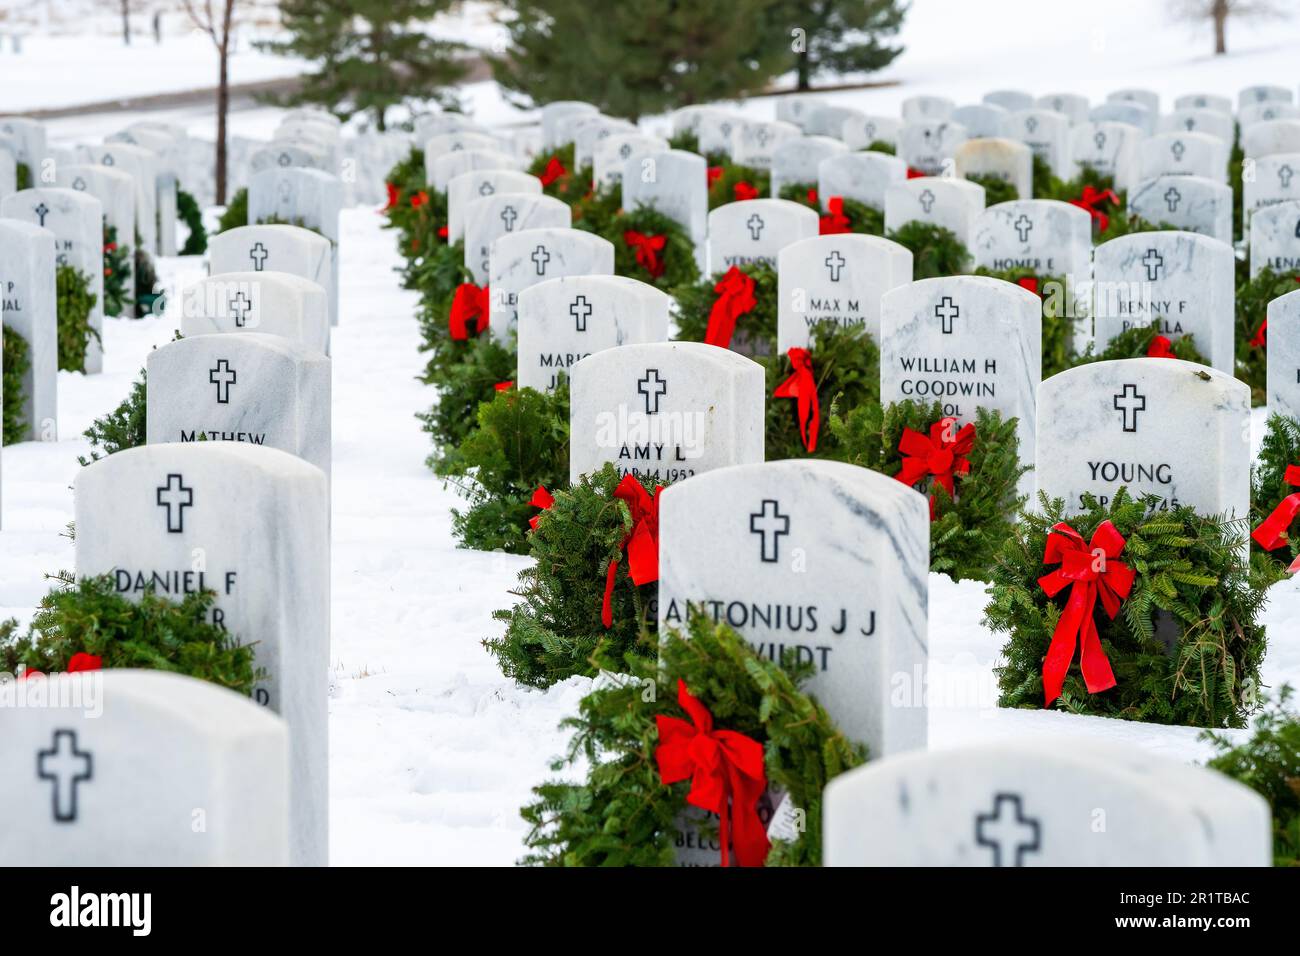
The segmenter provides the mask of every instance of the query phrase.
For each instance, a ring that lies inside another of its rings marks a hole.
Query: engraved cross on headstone
[[[1163,265],[1163,258],[1154,248],[1150,248],[1142,260],[1142,264],[1146,267],[1148,281],[1154,281],[1160,277],[1160,271]]]
[[[1104,150],[1107,138],[1107,134],[1103,131],[1098,130],[1094,135],[1094,142],[1098,151]]]
[[[249,254],[254,266],[254,271],[263,271],[266,260],[269,254],[264,245],[259,240],[252,248]]]
[[[1185,144],[1181,140],[1177,140],[1172,143],[1170,150],[1176,162],[1181,162],[1186,150]]]
[[[506,207],[500,212],[500,217],[505,227],[507,232],[512,231],[514,222],[518,219],[518,213],[514,207],[511,205]]]
[[[930,213],[936,198],[930,189],[925,189],[919,196],[919,200],[924,211],[927,215]]]
[[[835,250],[823,261],[830,273],[830,280],[833,282],[839,282],[842,268],[848,263],[837,249]]]
[[[952,324],[954,319],[960,317],[959,308],[950,297],[944,296],[940,303],[936,305],[934,311],[935,317],[940,319],[942,323],[942,333],[951,334],[953,330]]]
[[[495,187],[490,181],[484,181],[480,184],[479,191],[479,196],[489,196],[495,194]]]
[[[1168,206],[1169,213],[1175,212],[1182,198],[1179,192],[1176,188],[1171,186],[1163,196]]]
[[[217,400],[219,404],[229,404],[229,387],[237,382],[237,372],[230,368],[228,360],[219,359],[215,368],[210,369],[209,381],[217,386]]]
[[[1033,228],[1033,221],[1026,215],[1023,212],[1013,224],[1019,238],[1019,241],[1023,243],[1028,241],[1029,235]]]
[[[1288,164],[1283,164],[1278,170],[1278,177],[1281,187],[1285,189],[1289,189],[1290,182],[1294,175],[1294,169]]]
[[[789,533],[790,517],[781,513],[778,502],[774,499],[764,499],[758,512],[750,513],[750,532],[760,536],[760,559],[766,563],[774,563],[778,560],[779,550],[779,537]]]
[[[185,486],[182,475],[174,473],[167,475],[167,484],[157,488],[157,505],[167,510],[167,529],[169,533],[183,533],[183,517],[184,509],[193,505],[193,489]]]
[[[752,240],[757,241],[761,238],[761,233],[765,226],[764,220],[756,213],[747,220],[746,225],[750,231]]]
[[[657,369],[648,369],[644,377],[638,381],[638,392],[644,396],[646,414],[657,414],[659,410],[659,401],[662,396],[666,395],[667,387],[666,381],[661,378]]]
[[[569,310],[570,314],[575,320],[575,331],[582,332],[587,330],[587,321],[593,312],[593,308],[583,295],[578,295],[571,305]]]
[[[39,218],[39,225],[44,226],[45,224],[45,219],[49,212],[48,207],[43,202],[34,207],[33,211]]]
[[[228,308],[234,316],[236,327],[241,328],[245,326],[248,311],[251,307],[251,303],[241,290],[228,304]]]
[[[78,816],[77,801],[79,783],[88,782],[93,778],[93,754],[79,750],[76,731],[61,729],[55,731],[51,749],[38,751],[37,768],[39,779],[53,783],[52,807],[54,820],[60,823],[75,822]]]
[[[545,274],[547,264],[549,263],[551,256],[544,246],[539,244],[534,250],[530,257],[535,265],[537,275],[541,276]]]
[[[1040,851],[1040,824],[1038,820],[1024,817],[1021,796],[1012,794],[1000,793],[996,796],[992,812],[979,814],[976,818],[976,841],[979,846],[993,849],[993,867],[1013,866],[1017,867],[1024,866],[1024,854]]]
[[[1113,396],[1113,408],[1122,413],[1123,427],[1124,432],[1137,432],[1137,413],[1146,409],[1146,397],[1138,393],[1136,385],[1132,383],[1126,383],[1121,392]]]

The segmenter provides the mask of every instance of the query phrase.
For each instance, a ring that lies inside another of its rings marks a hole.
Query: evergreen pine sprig
[[[527,171],[543,180],[543,194],[556,198],[572,206],[582,200],[589,192],[593,177],[591,167],[579,171],[575,165],[575,145],[570,142],[559,147],[537,154],[529,166]],[[549,182],[545,181],[547,170],[554,159],[565,169],[563,173]]]
[[[108,316],[121,316],[126,306],[128,297],[127,282],[129,275],[129,263],[132,257],[130,247],[120,244],[116,227],[104,223],[103,232],[104,290],[104,314]]]
[[[535,562],[519,574],[519,582],[512,594],[521,600],[512,609],[497,611],[493,616],[507,625],[501,637],[484,641],[484,645],[497,660],[505,677],[541,689],[573,676],[596,676],[599,659],[622,671],[635,656],[651,653],[656,623],[652,612],[658,584],[634,585],[624,561],[620,566],[611,599],[612,625],[607,630],[602,623],[602,606],[609,562],[617,557],[633,525],[628,505],[613,496],[621,478],[610,463],[597,473],[583,477],[578,485],[555,491],[553,505],[543,512],[531,509],[538,517],[537,528],[527,535],[528,553]],[[642,480],[647,492],[654,493],[654,482]]]
[[[1108,342],[1100,352],[1096,351],[1095,343],[1090,343],[1083,353],[1074,355],[1070,368],[1095,362],[1146,357],[1154,337],[1161,334],[1161,319],[1157,319],[1146,325],[1137,325],[1118,334]],[[1189,332],[1173,340],[1170,347],[1175,358],[1204,365],[1209,364],[1197,348],[1193,337]]]
[[[117,593],[111,576],[87,578],[69,587],[58,587],[44,596],[27,632],[20,634],[15,620],[0,624],[0,671],[13,674],[21,667],[46,673],[66,671],[73,656],[79,652],[101,657],[103,668],[134,668],[166,671],[202,679],[250,696],[256,683],[266,675],[255,666],[253,644],[243,644],[226,630],[209,622],[216,595],[211,591],[189,594],[177,603],[149,590],[135,602]]]
[[[728,203],[742,201],[742,196],[737,194],[737,186],[743,183],[752,188],[757,194],[754,198],[765,198],[771,193],[770,171],[733,163],[728,160],[716,166],[720,171],[719,175],[710,182],[708,188],[708,206],[710,211]]]
[[[1260,331],[1266,318],[1269,303],[1281,296],[1300,289],[1300,276],[1289,273],[1278,273],[1270,269],[1264,269],[1254,277],[1240,283],[1236,293],[1236,321],[1235,326],[1236,376],[1251,387],[1253,405],[1258,406],[1266,403],[1267,365],[1267,330]],[[1262,338],[1266,344],[1254,344]]]
[[[1003,419],[999,411],[977,409],[975,442],[969,457],[970,473],[955,476],[956,501],[949,497],[945,489],[937,486],[918,489],[933,496],[934,503],[930,537],[930,570],[951,575],[954,580],[988,580],[996,553],[1014,533],[1014,520],[1024,500],[1017,490],[1017,482],[1027,469],[1019,460],[1015,418]],[[872,402],[832,416],[829,429],[838,441],[837,454],[843,461],[895,477],[902,468],[903,456],[898,447],[906,427],[928,436],[931,426],[944,417],[942,403],[924,404],[909,400],[883,407]]]
[[[456,486],[469,503],[467,510],[453,510],[453,533],[464,548],[526,553],[528,522],[537,512],[529,503],[535,489],[542,485],[553,492],[567,485],[569,462],[569,398],[567,382],[562,382],[553,393],[542,393],[529,388],[500,391],[477,407],[476,425],[455,448],[444,448],[442,456],[431,460],[438,474]]]
[[[818,186],[816,182],[801,182],[786,183],[780,189],[778,198],[798,203],[812,209],[820,214],[821,210],[817,190]]]
[[[810,350],[820,410],[821,420],[815,451],[811,454],[806,449],[799,428],[797,400],[774,397],[774,390],[794,372],[788,354],[773,354],[764,358],[767,400],[765,414],[765,458],[770,461],[811,457],[833,459],[841,458],[840,439],[830,427],[831,416],[837,409],[847,413],[866,405],[879,403],[879,348],[863,327],[847,328],[831,323],[822,323],[813,329]]]
[[[715,728],[736,731],[763,743],[769,789],[785,792],[807,826],[794,842],[774,842],[766,865],[815,866],[821,862],[822,793],[829,780],[865,761],[865,748],[846,739],[820,704],[800,688],[809,675],[809,667],[783,667],[760,657],[731,629],[696,615],[685,633],[668,632],[653,651],[632,658],[627,675],[606,680],[582,700],[578,714],[561,725],[573,731],[567,755],[552,764],[554,773],[585,763],[586,777],[579,781],[553,780],[534,788],[535,800],[520,811],[530,827],[524,864],[558,866],[671,866],[690,782],[662,785],[654,755],[659,742],[655,716],[684,717],[677,703],[677,680],[681,680],[712,714]],[[699,824],[702,838],[716,838],[716,824]]]
[[[139,377],[124,400],[111,412],[95,420],[83,434],[89,440],[91,447],[90,459],[79,455],[80,465],[85,466],[117,452],[146,444],[147,402],[146,370],[142,369]]]
[[[30,347],[25,338],[11,327],[4,325],[0,342],[3,351],[0,357],[0,367],[3,371],[3,379],[0,385],[0,393],[3,397],[2,417],[0,422],[5,446],[25,440],[28,425],[23,416],[26,393],[24,378],[30,368]]]
[[[446,347],[451,347],[454,353],[459,346],[450,339],[449,317],[456,290],[462,283],[473,283],[472,273],[464,266],[464,244],[459,240],[453,244],[441,244],[430,254],[412,262],[407,275],[408,287],[419,291],[420,295],[417,318],[422,338],[421,350],[433,353],[423,379],[427,383],[436,382],[438,365],[448,359],[442,353]]]
[[[985,191],[985,208],[990,207],[998,203],[1016,200],[1020,198],[1015,184],[1009,180],[996,175],[975,173],[965,175],[967,180],[983,187]]]
[[[1274,866],[1300,867],[1300,715],[1288,706],[1294,697],[1294,688],[1284,684],[1273,698],[1267,701],[1256,720],[1250,738],[1239,745],[1223,734],[1206,731],[1202,736],[1214,745],[1218,753],[1206,765],[1255,790],[1269,802],[1272,817]]]
[[[965,246],[952,231],[943,227],[918,221],[909,221],[887,235],[888,238],[908,248],[913,254],[913,280],[963,274],[969,272],[972,263],[970,255]]]
[[[737,320],[731,346],[733,350],[756,357],[773,354],[776,348],[778,280],[776,270],[764,263],[742,265],[738,268],[754,280],[756,306]],[[722,274],[716,274],[691,285],[682,286],[676,290],[678,336],[680,340],[704,342],[710,315],[718,294],[713,290]]]
[[[1001,691],[999,706],[1038,709],[1045,705],[1041,668],[1068,594],[1049,599],[1038,582],[1049,569],[1042,562],[1050,527],[1064,520],[1088,542],[1102,521],[1110,520],[1127,542],[1119,559],[1137,574],[1131,592],[1113,622],[1098,606],[1092,615],[1118,686],[1097,694],[1088,694],[1079,670],[1077,650],[1056,707],[1067,711],[1155,723],[1219,728],[1244,726],[1251,710],[1266,646],[1266,633],[1258,618],[1267,598],[1253,580],[1244,545],[1246,522],[1199,515],[1188,506],[1161,510],[1156,495],[1135,499],[1122,488],[1108,506],[1085,494],[1082,513],[1066,514],[1063,501],[1040,495],[1040,511],[1025,512],[1012,538],[1005,543],[994,564],[984,624],[1007,637],[997,674]]]
[[[218,233],[248,225],[248,191],[246,187],[241,187],[230,198],[218,221]]]
[[[493,335],[485,333],[463,341],[446,340],[427,367],[425,381],[438,387],[438,399],[429,411],[416,416],[423,422],[423,430],[431,436],[435,450],[428,463],[435,471],[447,449],[455,449],[477,426],[477,411],[480,404],[494,398],[498,384],[514,379],[517,363],[514,351],[499,343]]]
[[[1284,498],[1300,490],[1286,481],[1285,472],[1289,466],[1300,465],[1300,421],[1274,413],[1269,416],[1259,454],[1252,468],[1251,527],[1256,527],[1271,514]],[[1251,542],[1252,553],[1267,557],[1279,576],[1284,575],[1284,570],[1300,553],[1300,534],[1288,534],[1288,545],[1266,552],[1252,537]]]
[[[99,333],[90,325],[90,316],[98,297],[90,291],[90,279],[72,265],[59,265],[56,270],[58,364],[59,370],[85,372],[85,360],[90,339],[99,340]]]
[[[188,233],[184,244],[180,251],[180,256],[200,255],[206,252],[208,240],[207,232],[203,222],[202,211],[196,198],[191,194],[182,189],[177,190],[177,208],[178,218],[185,223]]]

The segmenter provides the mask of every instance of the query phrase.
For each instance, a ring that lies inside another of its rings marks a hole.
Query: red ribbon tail
[[[612,627],[612,598],[620,559],[616,557],[611,559],[608,567],[601,611],[601,618],[604,626],[607,630]]]

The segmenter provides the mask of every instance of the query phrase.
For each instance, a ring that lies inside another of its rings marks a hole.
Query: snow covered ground
[[[479,642],[499,632],[490,612],[505,605],[523,558],[456,550],[450,537],[450,511],[458,501],[422,464],[429,450],[414,414],[433,402],[433,389],[421,385],[414,295],[398,288],[393,237],[371,209],[344,212],[341,248],[341,324],[334,336],[333,578],[330,728],[332,860],[337,864],[509,864],[521,856],[524,827],[517,811],[566,742],[556,723],[575,708],[590,682],[576,678],[544,693],[519,688],[503,679]],[[1164,24],[1164,3],[1105,0],[1086,4],[1015,1],[916,0],[904,39],[910,50],[884,75],[903,85],[882,90],[827,94],[827,99],[893,114],[903,97],[924,91],[974,103],[987,90],[1011,85],[1039,93],[1074,89],[1098,98],[1111,89],[1142,84],[1167,95],[1201,90],[1229,94],[1258,81],[1295,85],[1294,57],[1300,21],[1232,32],[1236,56],[1210,61],[1208,41]],[[3,529],[0,533],[0,616],[27,617],[48,586],[43,574],[73,565],[72,544],[62,533],[73,514],[70,484],[88,447],[79,432],[124,398],[149,349],[171,339],[173,322],[151,320],[106,322],[104,375],[60,374],[60,442],[13,445],[3,450]],[[1105,737],[1191,761],[1207,755],[1195,731],[1049,713],[998,711],[992,673],[1001,641],[980,626],[982,587],[930,576],[930,744],[934,749],[1008,737]],[[118,64],[123,76],[99,83],[99,53],[88,45],[74,63],[95,64],[97,79],[48,65],[10,83],[18,58],[0,58],[0,112],[77,93],[82,100],[158,90],[164,72],[144,53]],[[1300,683],[1300,581],[1275,586],[1266,618],[1271,643],[1264,669],[1265,684]],[[527,120],[490,83],[465,89],[466,104],[482,122],[505,125]],[[137,117],[66,118],[50,124],[52,142],[93,141]],[[234,133],[268,135],[277,111],[259,108],[233,115]],[[163,280],[182,285],[205,272],[198,260],[162,260]],[[197,135],[211,136],[212,120],[204,109],[153,114],[182,122]],[[742,107],[755,115],[772,116],[773,101],[761,98]],[[1256,411],[1256,444],[1264,417]]]
[[[557,722],[572,711],[591,682],[575,678],[544,693],[517,687],[503,678],[479,642],[500,630],[490,612],[511,602],[507,592],[527,558],[457,550],[450,535],[450,510],[458,501],[422,464],[429,449],[414,415],[433,401],[433,391],[415,380],[421,367],[413,295],[397,287],[393,239],[372,210],[356,209],[343,213],[341,322],[334,338],[333,632],[330,716],[332,857],[336,864],[509,864],[521,855],[524,828],[517,812],[565,744]],[[13,445],[3,451],[3,529],[0,533],[0,616],[27,617],[48,586],[43,574],[73,565],[72,543],[62,534],[73,513],[70,485],[88,448],[79,432],[123,398],[151,348],[171,339],[173,323],[158,318],[139,321],[107,320],[104,375],[60,374],[60,442]],[[1121,740],[1190,761],[1206,755],[1195,731],[1057,714],[997,710],[992,672],[1000,640],[980,626],[982,586],[931,574],[930,742],[936,748],[1007,737],[1079,735]],[[1265,669],[1265,683],[1300,682],[1300,585],[1288,582],[1276,587],[1267,620],[1272,642]],[[197,259],[172,259],[161,262],[164,277],[182,285],[204,272]]]

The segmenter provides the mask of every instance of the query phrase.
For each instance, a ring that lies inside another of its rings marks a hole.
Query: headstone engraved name
[[[755,199],[721,205],[708,214],[709,271],[714,274],[725,272],[733,266],[761,264],[776,268],[778,252],[787,244],[818,235],[820,220],[816,211],[794,201],[775,199]]]
[[[1250,391],[1248,385],[1209,367],[1174,359],[1139,358],[1094,363],[1067,370],[1044,381],[1039,391],[1037,488],[1054,498],[1063,498],[1069,511],[1080,511],[1085,492],[1106,504],[1123,485],[1135,496],[1151,493],[1160,497],[1157,511],[1185,504],[1206,515],[1247,516],[1249,503],[1249,437]]]
[[[925,746],[927,712],[921,697],[897,703],[897,676],[923,674],[927,657],[929,513],[925,497],[888,476],[839,462],[791,460],[722,468],[665,490],[660,507],[660,571],[658,617],[660,630],[684,627],[692,609],[736,629],[763,657],[779,661],[787,653],[815,670],[809,686],[851,740],[867,743],[871,753],[883,756]],[[791,570],[802,560],[819,570],[814,575]]]
[[[329,509],[326,479],[320,469],[283,451],[232,442],[146,445],[112,454],[82,470],[74,484],[77,577],[111,575],[117,592],[136,599],[149,587],[160,596],[176,599],[203,589],[216,592],[212,621],[253,646],[257,663],[269,677],[255,689],[254,700],[286,718],[293,745],[290,760],[290,861],[296,865],[325,865],[328,855],[327,689],[329,656]]]
[[[577,362],[571,370],[570,473],[572,483],[612,462],[621,474],[633,473],[665,483],[684,479],[723,466],[763,461],[764,375],[761,365],[732,351],[697,342],[664,342],[624,346],[597,352]]]

